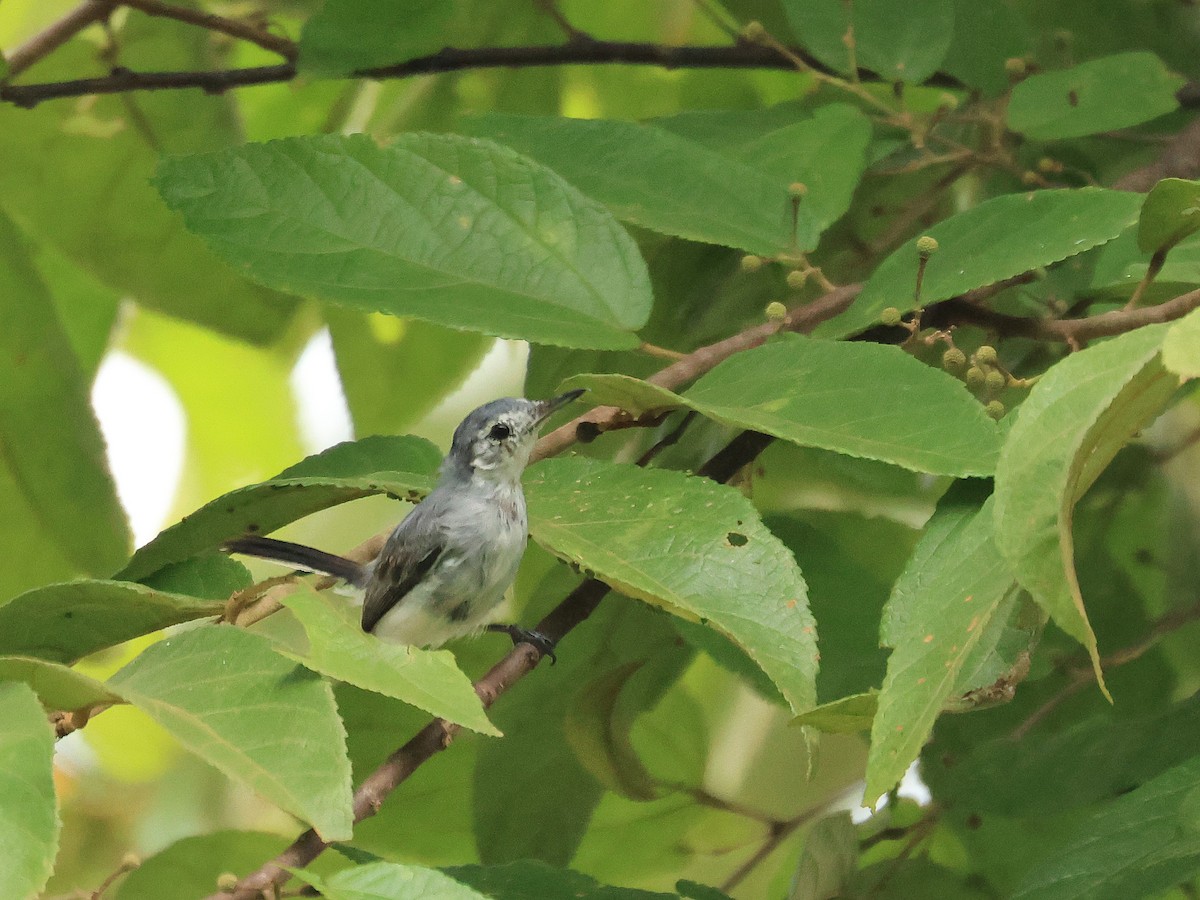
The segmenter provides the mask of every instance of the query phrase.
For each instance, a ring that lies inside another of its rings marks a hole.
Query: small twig
[[[1159,464],[1167,463],[1175,457],[1200,442],[1200,425],[1196,427],[1171,447],[1152,452],[1152,458]]]
[[[249,23],[198,10],[154,0],[120,0],[120,5],[135,9],[147,15],[172,19],[253,43],[263,48],[276,53],[289,61],[294,61],[298,55],[298,49],[295,43],[287,38],[272,34]]]
[[[1002,336],[1016,336],[1067,343],[1077,347],[1090,340],[1124,333],[1146,325],[1173,321],[1200,307],[1200,288],[1181,295],[1163,303],[1141,308],[1116,310],[1080,319],[1041,319],[1008,315],[958,300],[949,300],[939,306],[939,321],[978,325],[992,329]]]
[[[1143,639],[1129,646],[1102,657],[1099,665],[1104,669],[1109,669],[1133,662],[1155,647],[1163,638],[1184,626],[1200,619],[1200,600],[1192,605],[1169,611],[1157,620]],[[1015,742],[1021,740],[1065,701],[1092,682],[1094,669],[1090,666],[1078,666],[1070,669],[1068,682],[1063,689],[1051,697],[1035,710],[1010,733],[1009,739]]]
[[[11,51],[6,57],[9,77],[14,77],[48,55],[83,29],[107,17],[117,5],[116,0],[86,0],[78,6],[21,45]]]
[[[1137,306],[1145,291],[1152,283],[1164,265],[1167,253],[1170,248],[1161,248],[1152,255],[1146,272],[1138,284],[1124,308],[1126,310],[1131,310]]]
[[[644,467],[654,460],[662,450],[677,443],[680,438],[697,415],[696,410],[689,410],[681,419],[675,428],[652,446],[639,458],[636,465]]]
[[[823,803],[809,809],[790,819],[771,823],[770,831],[767,838],[748,859],[733,872],[720,886],[723,892],[728,893],[734,890],[743,881],[768,857],[799,828],[828,809],[828,804]]]
[[[692,0],[693,3],[713,25],[735,40],[740,37],[740,29],[731,23],[731,19],[726,11],[719,8],[709,0]]]
[[[569,42],[584,42],[594,40],[590,35],[574,26],[566,17],[558,7],[556,0],[534,0],[535,6],[555,22],[558,27],[564,32]]]
[[[638,349],[645,354],[668,360],[675,361],[684,358],[687,354],[665,348],[643,341],[640,345]]]

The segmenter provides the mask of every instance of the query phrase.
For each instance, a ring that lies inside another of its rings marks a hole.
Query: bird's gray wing
[[[440,529],[425,526],[423,511],[427,509],[427,500],[408,516],[391,536],[375,562],[372,575],[366,586],[361,624],[364,631],[370,632],[389,611],[398,604],[427,576],[444,552],[445,546]]]

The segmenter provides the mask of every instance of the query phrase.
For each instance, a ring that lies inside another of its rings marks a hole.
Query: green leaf
[[[135,583],[81,580],[33,589],[0,605],[0,654],[36,657],[68,665],[91,653],[181,622],[218,614],[224,609],[224,603],[199,600],[194,597],[165,593]]]
[[[646,323],[651,303],[648,276],[635,244],[608,213],[549,170],[500,145],[454,135],[405,134],[385,148],[363,135],[292,138],[162,162],[155,182],[168,205],[182,213],[189,228],[204,237],[219,255],[260,282],[311,297],[362,309],[418,318],[456,328],[561,345],[619,349],[638,345],[632,332]]]
[[[1086,646],[1103,689],[1095,636],[1088,620],[1075,571],[1072,526],[1074,506],[1127,440],[1158,414],[1179,385],[1179,379],[1165,370],[1158,356],[1167,326],[1146,326],[1068,356],[1045,372],[1021,407],[1000,456],[996,472],[996,545],[1014,567],[1017,578],[1062,629]]]
[[[583,685],[567,714],[565,722],[565,738],[587,770],[611,791],[634,800],[649,800],[659,795],[655,782],[638,757],[630,736],[633,719],[618,710],[618,701],[627,683],[645,665],[645,660],[635,660],[600,674]]]
[[[689,139],[738,160],[783,184],[802,183],[807,189],[801,204],[819,234],[847,211],[867,163],[867,150],[872,134],[871,122],[858,108],[845,104],[830,104],[813,110],[800,103],[786,103],[759,110],[690,111],[652,121],[652,125]]]
[[[0,681],[25,682],[35,693],[46,708],[68,711],[82,710],[100,704],[120,703],[124,700],[100,682],[88,676],[62,665],[31,657],[0,656]]]
[[[422,419],[475,370],[493,342],[486,335],[449,329],[427,322],[357,312],[331,307],[325,311],[341,382],[357,436],[403,433]]]
[[[442,455],[430,442],[411,436],[374,436],[355,441],[341,443],[288,468],[272,479],[229,492],[198,509],[139,549],[118,577],[142,581],[165,567],[217,546],[224,541],[247,533],[268,533],[302,517],[334,505],[381,492],[413,500],[432,489],[433,477]]]
[[[955,9],[953,39],[940,69],[990,96],[997,96],[1008,89],[1010,82],[1005,66],[1007,59],[1025,57],[1030,49],[1029,29],[1018,12],[1002,0],[954,0]]]
[[[5,211],[36,237],[53,247],[122,297],[237,337],[261,343],[274,340],[290,319],[296,301],[253,285],[227,266],[166,209],[148,181],[162,153],[198,152],[242,141],[232,95],[215,96],[196,91],[141,94],[132,107],[123,96],[100,96],[85,104],[68,101],[41,104],[31,111],[0,103],[0,189]],[[130,16],[118,34],[121,64],[138,71],[208,69],[214,62],[210,35],[205,29],[169,27],[147,16]],[[37,77],[48,82],[109,74],[113,64],[91,40],[70,41],[37,64]]]
[[[1016,900],[1115,900],[1152,895],[1193,878],[1200,872],[1200,832],[1196,819],[1197,786],[1200,782],[1200,757],[1195,757],[1097,810],[1079,829],[1073,839],[1030,873],[1011,896]]]
[[[429,713],[483,734],[499,736],[500,732],[491,723],[470,681],[457,666],[453,654],[448,651],[431,651],[403,645],[389,644],[362,631],[357,622],[344,616],[325,598],[311,591],[297,591],[282,601],[304,625],[310,644],[307,654],[296,654],[279,651],[309,668],[336,679],[404,701]]]
[[[1154,53],[1133,51],[1091,60],[1065,70],[1033,74],[1014,87],[1008,107],[1008,127],[1035,139],[1048,140],[1074,138],[1138,125],[1173,111],[1179,106],[1174,94],[1184,80],[1171,74]]]
[[[822,732],[833,734],[845,734],[862,732],[870,729],[878,707],[878,691],[872,690],[865,693],[850,695],[821,705],[793,719],[793,724],[810,727]]]
[[[82,573],[107,574],[119,565],[129,550],[130,534],[106,460],[103,441],[89,401],[88,381],[82,374],[49,295],[26,250],[25,239],[9,219],[0,213],[0,370],[0,507],[5,510],[0,527],[0,540],[10,551],[0,579],[0,598],[36,585]]]
[[[849,812],[840,812],[823,818],[813,826],[805,837],[803,852],[795,874],[789,900],[826,900],[826,898],[844,896],[858,867],[859,841],[857,831]]]
[[[1185,317],[1169,326],[1163,342],[1163,364],[1170,371],[1186,379],[1190,379],[1200,377],[1200,311],[1194,311]]]
[[[220,600],[228,599],[232,594],[251,586],[253,579],[247,568],[239,562],[222,552],[213,551],[199,554],[176,563],[168,564],[143,580],[146,586],[165,593],[183,594],[201,599]]]
[[[301,71],[319,76],[340,74],[390,64],[433,53],[445,46],[447,29],[458,8],[466,4],[435,0],[332,0],[317,11],[306,22],[300,37],[298,66]]]
[[[676,882],[675,889],[684,900],[730,900],[727,894],[711,886],[684,879]]]
[[[939,726],[935,742],[928,747],[922,770],[933,792],[947,803],[969,805],[972,811],[984,815],[1048,818],[1072,809],[1091,807],[1111,800],[1191,758],[1200,735],[1200,694],[1170,706],[1140,704],[1137,697],[1121,697],[1116,707],[1097,702],[1082,708],[1056,707],[1029,731],[1023,725],[1052,695],[1050,688],[1062,689],[1064,682],[1057,679],[1033,696],[1021,710],[1014,710],[987,735],[970,729],[957,717],[953,729]],[[953,760],[952,765],[938,765],[940,759]]]
[[[939,506],[886,605],[881,640],[893,648],[873,722],[866,777],[865,802],[873,803],[900,781],[930,735],[935,720],[953,692],[964,664],[981,643],[998,641],[997,623],[1002,626],[1016,598],[1012,568],[995,546],[992,500],[980,507],[973,487],[949,495]]]
[[[943,371],[926,366],[896,347],[875,344],[822,341],[788,335],[784,339],[730,357],[699,380],[684,396],[695,409],[720,421],[776,435],[790,441],[937,474],[990,474],[999,448],[998,429],[958,380]]]
[[[271,802],[312,825],[325,840],[347,840],[352,834],[350,765],[346,753],[344,731],[328,684],[315,674],[276,654],[266,639],[230,626],[211,626],[174,635],[149,647],[110,679],[111,686],[179,740],[182,745],[229,776],[243,782]]]
[[[1115,238],[1135,221],[1143,198],[1140,194],[1089,188],[1049,190],[996,197],[931,227],[926,233],[937,240],[940,248],[928,259],[920,302],[928,305],[1076,255]],[[918,259],[915,237],[881,263],[849,310],[814,330],[817,335],[838,337],[853,334],[878,323],[882,309],[893,306],[903,311],[913,309]]]
[[[1138,246],[1145,253],[1169,250],[1185,238],[1200,230],[1200,181],[1192,181],[1176,178],[1167,178],[1158,182],[1147,196],[1142,208],[1138,226]]]
[[[161,900],[168,897],[201,897],[214,890],[217,878],[223,873],[251,871],[286,848],[290,840],[279,835],[256,832],[225,830],[181,839],[143,861],[141,865],[118,883],[115,900]]]
[[[804,581],[790,552],[764,527],[752,505],[737,491],[674,471],[645,469],[576,458],[548,460],[533,468],[526,482],[532,537],[552,552],[584,568],[626,595],[661,606],[684,618],[704,620],[736,641],[776,683],[796,713],[815,705],[816,639]]]
[[[789,183],[801,179],[782,176],[780,163],[758,166],[735,148],[714,147],[654,123],[487,114],[467,121],[468,132],[504,143],[550,167],[583,192],[605,204],[619,219],[659,232],[692,240],[732,247],[767,256],[776,256],[788,248],[791,242]],[[801,204],[797,240],[801,249],[813,249],[820,232],[809,210]],[[803,125],[794,125],[766,138],[786,141],[788,130],[803,131]],[[770,146],[766,152],[774,156],[779,150]],[[792,165],[798,175],[804,170]]]
[[[384,862],[379,862],[354,867],[323,878],[304,870],[295,872],[302,880],[318,889],[320,895],[328,900],[424,900],[429,897],[438,900],[488,900],[487,896],[434,869]]]
[[[24,684],[0,683],[0,721],[5,725],[0,731],[0,846],[4,846],[4,865],[0,867],[0,894],[14,899],[37,896],[51,875],[58,845],[59,822],[53,777],[54,738],[43,710],[32,690]]]
[[[788,335],[777,341],[732,356],[705,375],[682,396],[623,375],[586,375],[568,379],[563,388],[588,387],[584,400],[625,407],[635,414],[684,405],[720,422],[767,433],[798,444],[896,464],[914,470],[938,474],[983,475],[992,473],[1000,446],[999,429],[957,378],[924,364],[898,348],[877,344],[823,341]]]
[[[857,66],[877,73],[885,80],[916,84],[924,81],[937,70],[950,45],[954,27],[955,9],[950,0],[857,0],[851,4],[839,0],[785,0],[784,6],[793,30],[802,43],[822,62],[843,73],[849,73],[851,68],[846,36],[852,30]]]
[[[668,900],[676,895],[637,889],[604,885],[588,875],[568,869],[552,867],[536,861],[524,860],[501,866],[466,865],[447,867],[443,871],[460,883],[472,887],[493,900],[525,900],[532,897],[541,900]]]
[[[559,385],[557,391],[566,391],[583,388],[588,392],[580,399],[596,406],[617,406],[636,417],[651,413],[661,412],[687,405],[684,398],[667,389],[628,375],[618,374],[583,374],[570,377]]]

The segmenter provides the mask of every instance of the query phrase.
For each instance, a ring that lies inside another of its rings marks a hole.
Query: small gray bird
[[[520,479],[543,421],[584,392],[577,389],[543,402],[516,398],[497,399],[474,410],[457,426],[450,450],[442,463],[438,485],[392,532],[379,556],[365,565],[306,546],[259,536],[248,536],[225,543],[224,550],[264,558],[340,578],[363,591],[362,628],[386,640],[434,648],[451,639],[486,629],[505,632],[516,642],[530,642],[552,658],[553,643],[540,634],[510,625],[494,625],[486,622],[514,580],[527,543],[527,511]]]

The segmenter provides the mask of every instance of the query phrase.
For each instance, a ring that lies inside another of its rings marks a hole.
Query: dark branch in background
[[[794,70],[794,63],[772,49],[744,43],[728,46],[668,46],[645,42],[627,42],[577,38],[558,45],[470,48],[444,48],[436,53],[392,65],[355,71],[342,77],[388,80],[427,74],[494,68],[523,68],[566,65],[593,65],[604,64],[649,65],[664,68],[771,69]],[[287,63],[269,66],[207,71],[134,72],[122,69],[105,76],[59,82],[0,86],[0,99],[24,107],[32,107],[46,99],[147,90],[198,88],[214,94],[238,87],[291,81],[298,74],[295,64]],[[828,70],[814,59],[811,66],[819,72]],[[806,62],[810,62],[803,51],[795,50]]]
[[[452,743],[460,727],[443,719],[435,719],[395,752],[363,781],[355,793],[353,803],[354,823],[376,814],[387,797],[425,762]],[[316,832],[309,829],[278,856],[238,882],[234,888],[212,895],[209,900],[253,900],[292,877],[286,869],[306,866],[329,846]],[[607,585],[595,579],[586,579],[536,626],[538,630],[557,642],[589,617],[609,590]],[[519,644],[474,685],[484,707],[490,707],[498,698],[537,666],[542,654],[530,644]],[[774,438],[760,433],[747,431],[740,434],[706,463],[697,474],[721,482],[727,481],[739,470],[758,456]]]

